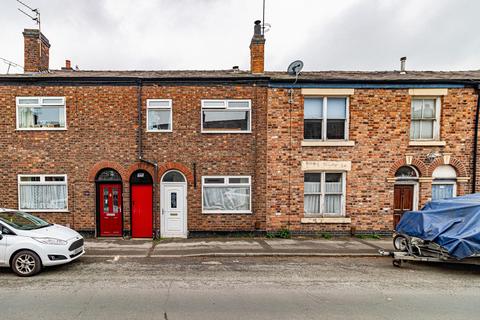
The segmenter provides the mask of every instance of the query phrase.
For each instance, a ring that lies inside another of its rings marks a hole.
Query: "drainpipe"
[[[475,90],[477,97],[477,103],[475,115],[474,137],[473,150],[472,159],[473,157],[472,170],[472,193],[476,193],[476,186],[477,164],[477,160],[478,138],[479,123],[480,109],[480,84],[477,83],[475,86]]]
[[[157,179],[158,181],[158,163],[155,161],[151,161],[143,158],[143,132],[142,109],[142,92],[143,84],[142,79],[137,79],[137,104],[138,126],[137,132],[138,154],[138,161],[154,166],[153,188],[152,192],[153,202],[153,213],[159,205],[155,191],[158,186]],[[155,236],[158,236],[159,232],[159,225],[157,225],[157,219],[155,219],[155,224],[154,228],[155,230]]]

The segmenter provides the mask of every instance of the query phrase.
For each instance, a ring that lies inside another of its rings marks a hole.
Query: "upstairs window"
[[[440,120],[440,98],[412,98],[411,113],[411,119],[410,140],[439,140],[440,132],[440,128],[439,124]]]
[[[345,97],[321,97],[319,98],[305,98],[304,103],[304,140],[348,140],[348,99]]]
[[[247,133],[251,132],[251,100],[202,100],[202,118],[201,129],[203,133]]]
[[[172,109],[172,100],[168,99],[158,100],[160,99],[147,99],[147,132],[170,132],[173,130]]]
[[[203,191],[202,203],[203,213],[251,213],[251,176],[208,176],[202,178],[202,193]]]
[[[18,130],[62,130],[66,129],[66,114],[65,97],[17,97],[16,101],[17,127]]]
[[[65,175],[18,175],[19,197],[19,209],[29,211],[46,211],[50,212],[61,211],[66,211],[68,203],[67,176]]]

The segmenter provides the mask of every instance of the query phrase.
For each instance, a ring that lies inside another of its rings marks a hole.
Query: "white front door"
[[[162,183],[161,188],[161,236],[169,238],[176,237],[187,238],[187,223],[186,188],[186,184],[182,183]]]

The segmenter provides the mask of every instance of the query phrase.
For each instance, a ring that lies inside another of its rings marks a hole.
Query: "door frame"
[[[165,234],[165,227],[163,209],[164,211],[165,198],[164,200],[165,187],[168,186],[182,187],[184,194],[184,198],[183,229],[184,231],[182,236],[179,236],[179,238],[188,238],[188,222],[187,224],[188,216],[188,210],[187,181],[185,175],[181,172],[177,170],[169,170],[162,175],[160,185],[160,237],[170,237]],[[185,182],[164,182],[163,179],[165,175],[171,171],[175,171],[179,173],[183,176]]]
[[[133,190],[132,186],[141,185],[147,185],[152,187],[152,237],[153,239],[155,233],[154,218],[155,207],[154,198],[154,187],[153,178],[149,172],[145,170],[140,170],[133,172],[130,178],[129,184],[130,192],[129,202],[130,212],[130,237],[134,238],[133,237],[133,221],[134,223],[133,214]],[[150,183],[132,183],[132,178],[134,174],[138,173],[139,172],[143,172],[149,175],[152,182]]]

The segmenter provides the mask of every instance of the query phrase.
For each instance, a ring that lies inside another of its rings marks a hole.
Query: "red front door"
[[[102,184],[99,186],[100,198],[100,236],[122,236],[122,189],[121,184]]]
[[[132,185],[131,193],[132,201],[132,217],[131,221],[132,227],[132,237],[137,238],[151,238],[152,236],[153,225],[152,194],[152,185]]]

